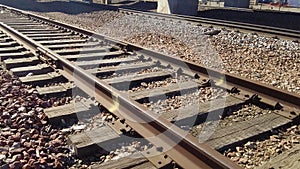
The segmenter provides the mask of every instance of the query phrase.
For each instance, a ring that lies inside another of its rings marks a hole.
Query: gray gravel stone
[[[109,36],[124,40],[167,54],[172,55],[197,63],[201,63],[206,66],[222,70],[258,81],[299,94],[300,92],[299,70],[300,66],[300,50],[299,43],[288,40],[282,40],[274,38],[270,38],[249,33],[248,34],[224,29],[218,34],[213,36],[207,36],[205,32],[210,32],[215,29],[196,26],[184,21],[170,21],[166,19],[160,19],[134,15],[125,15],[121,14],[103,15],[100,13],[94,13],[79,15],[69,15],[58,13],[43,13],[43,15],[50,16],[57,19],[77,25],[82,26]],[[97,17],[107,17],[105,22],[97,20]]]

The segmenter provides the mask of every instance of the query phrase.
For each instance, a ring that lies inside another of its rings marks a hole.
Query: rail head
[[[137,118],[133,121],[129,120],[125,121],[129,125],[141,135],[147,138],[155,137],[159,140],[148,140],[158,146],[165,145],[167,150],[167,144],[170,140],[179,143],[164,153],[168,154],[175,162],[178,162],[183,168],[241,168],[228,159],[206,145],[198,143],[196,139],[191,137],[177,127],[168,122],[164,119],[157,117],[152,113],[146,110],[134,101],[127,98],[107,84],[93,76],[85,72],[80,68],[74,65],[69,61],[48,49],[38,45],[37,48],[41,53],[51,56],[50,58],[55,58],[66,77],[74,80],[74,76],[78,77],[77,82],[77,86],[94,96],[103,106],[109,109],[116,106],[116,100],[119,105],[119,109],[113,112],[118,116],[122,118],[124,114]],[[262,84],[225,73],[227,81],[235,84],[238,79],[240,87],[248,88],[252,85],[252,88],[260,88],[259,93],[269,95],[270,91],[277,91],[271,97],[286,103],[299,107],[300,101],[300,97],[297,95],[267,86]],[[131,44],[114,39],[86,30],[63,23],[52,20],[50,21],[45,18],[26,12],[19,10],[17,12],[23,12],[23,14],[43,20],[53,24],[56,24],[65,28],[95,37],[105,39],[126,46],[127,49],[130,49],[142,51],[149,55],[154,56],[160,59],[169,61],[178,62],[178,58],[168,56]],[[190,68],[196,72],[205,73],[208,68],[185,61],[180,58],[180,62],[184,62],[188,64]],[[34,41],[24,36],[22,38],[29,43],[36,45]],[[156,133],[163,133],[164,133],[163,137],[156,137]],[[224,72],[219,72],[215,70],[209,70],[214,72],[224,74]],[[8,30],[12,33],[17,34],[14,30]],[[135,121],[139,121],[139,123],[133,122]],[[13,10],[13,8],[7,8]]]
[[[300,108],[300,95],[284,90],[262,83],[258,81],[251,80],[232,74],[228,73],[224,71],[219,71],[212,68],[207,67],[203,65],[197,64],[193,62],[188,61],[172,56],[167,55],[154,51],[150,49],[146,49],[140,46],[133,44],[128,43],[127,48],[133,50],[139,51],[143,54],[155,57],[155,58],[171,63],[180,67],[185,62],[186,66],[196,74],[198,73],[201,74],[208,75],[208,71],[211,77],[215,78],[224,77],[226,81],[226,85],[234,86],[247,91],[251,93],[254,93],[266,98],[275,102],[273,103],[280,103],[298,109]]]
[[[142,136],[159,148],[161,146],[165,153],[175,161],[179,165],[184,168],[191,168],[208,169],[219,168],[224,169],[235,168],[237,169],[242,167],[240,167],[213,149],[205,145],[176,126],[161,117],[158,117],[153,113],[147,110],[136,102],[128,98],[118,91],[103,81],[92,75],[86,72],[81,68],[75,65],[70,61],[64,58],[45,47],[33,40],[25,36],[21,36],[20,33],[13,29],[9,29],[5,24],[0,24],[0,27],[2,27],[18,38],[29,44],[43,55],[49,56],[49,58],[53,58],[64,76],[72,81],[76,81],[76,85],[89,95],[93,97],[106,108],[109,109],[117,104],[119,108],[111,112],[122,119],[125,115],[131,118],[126,120],[126,123]],[[26,12],[24,12],[25,15],[36,16]],[[170,147],[170,143],[174,143],[172,147]],[[24,11],[18,10],[17,12],[22,12]],[[14,10],[13,8],[9,8],[7,9]]]

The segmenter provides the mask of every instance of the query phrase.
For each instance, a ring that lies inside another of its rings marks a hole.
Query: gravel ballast
[[[66,14],[61,12],[47,12],[49,13],[36,12],[36,14],[40,15],[53,19],[60,20],[64,22],[78,26],[82,28],[88,29],[91,30],[96,30],[103,26],[104,24],[112,21],[117,18],[124,16],[124,14],[115,11],[111,11],[106,10],[102,11],[96,11],[89,13],[83,13],[75,15]]]
[[[143,16],[121,14],[117,12],[100,11],[88,14],[72,15],[57,13],[42,13],[42,15],[47,16],[104,34],[108,36],[123,40],[167,54],[172,55],[197,63],[201,63],[209,67],[222,70],[258,81],[299,94],[300,92],[299,70],[300,66],[300,50],[299,43],[288,40],[283,40],[265,37],[249,33],[247,34],[229,30],[222,30],[220,34],[212,36],[204,35],[204,33],[214,30],[214,28],[201,27],[182,21],[172,21],[165,19],[150,18]]]
[[[236,31],[222,29],[218,35],[210,36],[204,33],[214,31],[213,27],[207,28],[194,25],[187,22],[144,17],[143,16],[119,14],[116,12],[109,12],[101,11],[102,13],[96,12],[88,14],[72,15],[57,13],[43,13],[43,15],[66,22],[104,34],[108,36],[116,38],[148,48],[193,62],[202,64],[208,67],[221,70],[257,81],[298,94],[300,94],[300,46],[298,42],[273,38],[265,37],[252,33],[243,33]],[[254,168],[260,165],[286,150],[292,148],[294,144],[299,144],[299,133],[300,129],[297,125],[285,130],[274,130],[270,138],[259,140],[261,141],[251,141],[234,149],[226,151],[224,154],[235,162],[246,168]],[[184,101],[187,97],[193,100],[199,99],[199,92],[192,97],[185,95],[171,98],[153,103],[145,103],[145,106],[156,112],[166,112],[188,104]],[[237,113],[224,119],[224,126],[231,125],[231,122],[241,121],[246,117],[252,119],[255,115],[252,114],[252,108],[244,107],[249,110],[249,114],[244,111],[236,111]],[[140,87],[132,90],[143,90],[143,88],[151,88],[151,84],[144,84]],[[263,114],[271,113],[268,111],[263,111],[256,116]],[[170,83],[167,81],[161,83]],[[206,89],[204,93],[206,96]]]
[[[256,167],[261,165],[273,158],[279,155],[285,151],[291,149],[296,145],[300,143],[300,125],[294,125],[286,129],[273,130],[271,135],[266,139],[250,141],[233,149],[230,149],[223,153],[233,161],[237,163],[241,166],[248,169],[256,168]]]
[[[46,116],[43,112],[44,102],[36,96],[37,95],[32,88],[21,83],[18,78],[13,77],[4,71],[0,71],[0,93],[1,91],[0,105],[0,168],[25,168],[23,169],[32,168],[65,168],[72,164],[73,159],[69,154],[69,150],[66,145],[66,136],[57,129],[48,124],[48,120]]]

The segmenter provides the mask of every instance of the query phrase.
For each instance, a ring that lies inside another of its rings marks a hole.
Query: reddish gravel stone
[[[20,136],[21,134],[19,132],[15,134],[10,136],[10,139],[15,141],[19,141],[20,140]]]
[[[26,165],[23,165],[22,169],[31,169],[31,166],[28,164],[24,164]]]
[[[15,154],[21,154],[24,150],[25,152],[25,148],[15,148],[17,149],[10,150],[10,154],[14,155]]]
[[[65,168],[73,164],[68,160],[73,158],[68,153],[68,149],[63,148],[66,144],[64,135],[57,129],[53,129],[48,123],[48,118],[43,112],[43,107],[50,107],[56,100],[54,97],[49,100],[42,100],[33,92],[27,92],[33,89],[29,86],[27,86],[21,83],[18,78],[10,76],[7,72],[0,71],[0,93],[2,97],[0,95],[0,153],[1,157],[0,162],[0,168],[21,168],[25,169],[30,168],[54,168],[55,165],[59,168]],[[58,153],[64,154],[65,152],[67,158],[59,158],[55,155],[62,156]],[[51,143],[52,147],[50,149],[48,144]],[[56,157],[56,163],[54,165],[55,160],[52,156]]]
[[[9,131],[5,132],[2,132],[1,135],[5,137],[11,136],[13,133]]]

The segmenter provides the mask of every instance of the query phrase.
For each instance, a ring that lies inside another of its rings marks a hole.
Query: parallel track
[[[275,37],[281,37],[294,40],[299,40],[300,38],[300,32],[299,30],[295,30],[280,28],[274,27],[255,24],[246,23],[231,21],[222,20],[207,18],[191,16],[174,14],[166,14],[151,12],[141,11],[122,8],[119,8],[119,11],[124,13],[131,14],[135,14],[148,16],[153,17],[158,17],[167,19],[182,20],[192,22],[201,25],[201,24],[208,25],[223,27],[227,28],[231,28],[239,30],[249,31],[253,32],[266,34]]]
[[[0,6],[3,9],[16,13],[9,17],[1,19],[0,28],[8,35],[12,37],[39,56],[40,63],[46,63],[70,81],[75,81],[76,86],[94,98],[115,115],[121,119],[124,118],[126,123],[138,133],[156,146],[166,150],[170,144],[176,145],[168,151],[164,152],[179,165],[184,168],[239,168],[239,167],[205,144],[199,144],[197,139],[189,135],[165,119],[157,116],[119,90],[122,86],[122,81],[116,83],[117,80],[110,81],[103,79],[101,80],[95,76],[106,69],[95,69],[94,65],[113,65],[118,66],[119,62],[138,63],[134,66],[138,66],[142,62],[152,63],[157,66],[156,60],[160,62],[159,66],[164,68],[163,71],[159,71],[155,76],[159,77],[174,74],[181,74],[190,75],[207,79],[210,78],[208,86],[216,86],[240,95],[239,97],[249,94],[249,98],[267,104],[275,109],[285,109],[282,114],[293,120],[300,115],[297,111],[300,106],[300,98],[298,95],[239,77],[207,68],[193,63],[176,58],[168,56],[130,44],[106,37],[97,33],[81,29],[67,24],[52,20],[26,12],[4,6]],[[228,84],[215,85],[213,79],[217,79],[224,76]],[[22,67],[25,65],[14,65],[7,69]],[[168,64],[173,68],[166,73],[165,71]],[[9,63],[6,59],[2,57],[4,64]],[[183,69],[181,63],[185,64],[188,66]],[[161,137],[151,138],[161,133]],[[118,104],[118,109],[111,109]],[[208,77],[207,72],[210,72],[211,77]],[[29,63],[29,65],[36,65],[36,63]],[[53,31],[52,35],[46,32]],[[90,48],[84,48],[85,44]],[[155,78],[154,75],[147,78]],[[144,58],[139,56],[144,54]],[[29,28],[25,26],[30,24]],[[77,49],[76,45],[81,47]],[[145,80],[144,76],[141,80]],[[127,69],[123,67],[124,71]]]

